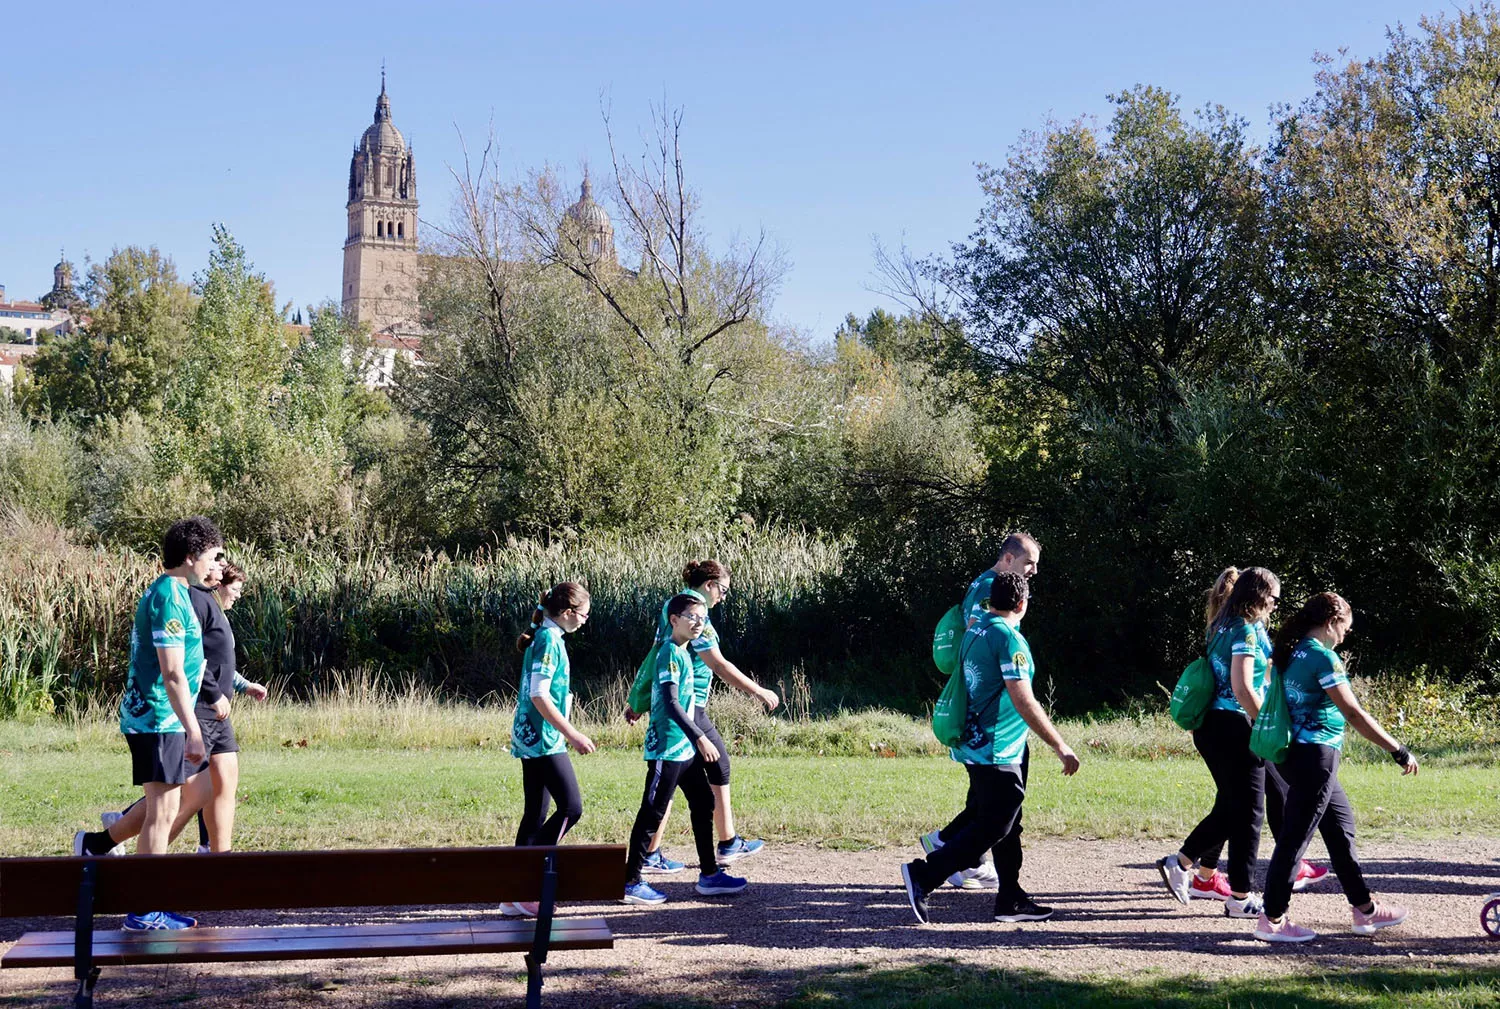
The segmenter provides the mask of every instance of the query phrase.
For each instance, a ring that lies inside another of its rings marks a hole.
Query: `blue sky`
[[[460,162],[459,134],[479,146],[493,121],[506,173],[553,163],[575,184],[586,161],[597,174],[609,163],[599,105],[608,103],[625,149],[636,149],[653,101],[685,106],[686,165],[714,243],[765,228],[791,261],[774,309],[776,318],[815,339],[826,339],[849,310],[862,314],[885,301],[872,292],[874,240],[932,253],[967,234],[981,205],[973,164],[1000,161],[1021,133],[1048,120],[1107,114],[1106,94],[1143,82],[1169,88],[1190,108],[1216,101],[1247,117],[1262,137],[1272,104],[1297,101],[1312,91],[1312,54],[1342,48],[1363,59],[1383,49],[1385,26],[1449,8],[1378,0],[1244,3],[836,3],[682,4],[283,2],[257,4],[27,4],[10,6],[2,20],[11,55],[0,67],[0,108],[10,140],[0,177],[0,280],[12,299],[44,293],[60,246],[76,263],[126,244],[158,245],[187,277],[205,265],[212,222],[226,222],[286,302],[316,303],[339,293],[348,156],[372,116],[384,57],[395,121],[415,147],[422,217],[446,218],[454,189],[447,167]]]

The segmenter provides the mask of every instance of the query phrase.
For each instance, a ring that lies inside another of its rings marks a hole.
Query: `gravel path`
[[[1350,935],[1348,908],[1331,877],[1293,900],[1294,917],[1326,935],[1305,947],[1269,946],[1250,937],[1251,922],[1226,920],[1218,903],[1199,901],[1184,909],[1166,896],[1152,862],[1170,846],[1160,842],[1039,840],[1028,844],[1024,882],[1036,898],[1059,909],[1053,922],[1002,926],[991,921],[992,895],[946,889],[932,898],[933,924],[915,926],[899,883],[899,864],[911,851],[830,852],[809,846],[779,846],[736,866],[753,880],[749,890],[738,898],[696,899],[689,871],[662,885],[672,900],[662,907],[578,906],[580,912],[605,914],[618,939],[615,950],[556,953],[549,965],[545,1004],[581,1009],[701,1000],[725,1008],[768,1005],[821,972],[859,965],[880,969],[951,957],[968,966],[1033,968],[1068,977],[1130,976],[1147,971],[1213,977],[1347,969],[1493,966],[1500,941],[1487,939],[1477,921],[1482,898],[1500,889],[1500,840],[1457,839],[1454,845],[1391,843],[1366,845],[1361,854],[1372,890],[1413,908],[1407,925],[1368,938]],[[520,1003],[525,983],[520,956],[438,957],[105,969],[99,1005],[188,1003],[198,999],[225,1009],[262,1009],[266,1006],[450,1006],[462,1009]],[[53,1007],[71,1002],[70,971],[0,971],[0,1005]],[[439,908],[418,911],[212,915],[210,925],[387,920],[400,915],[453,916]],[[0,923],[0,945],[7,947],[24,929],[69,927],[57,920]],[[485,914],[468,907],[459,916]]]

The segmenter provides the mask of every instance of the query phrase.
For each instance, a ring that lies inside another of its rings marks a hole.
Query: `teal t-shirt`
[[[676,644],[669,639],[657,648],[655,676],[653,680],[650,719],[645,738],[644,760],[684,761],[693,759],[696,754],[694,745],[682,729],[668,714],[665,685],[676,684],[679,703],[689,718],[693,717],[696,706],[693,685],[693,665],[685,646]]]
[[[971,624],[985,618],[990,615],[985,606],[997,574],[992,568],[978,575],[970,584],[966,592],[961,605],[965,621]]]
[[[536,707],[533,698],[545,694],[565,717],[570,717],[571,698],[570,687],[570,666],[561,628],[550,619],[545,619],[523,656],[522,679],[512,729],[511,755],[522,758],[543,757],[565,752],[567,743],[560,731],[543,717]]]
[[[706,707],[711,690],[713,675],[711,670],[703,659],[702,654],[717,648],[721,641],[711,621],[706,617],[700,634],[688,643],[693,670],[692,696],[695,703],[700,708]],[[670,598],[663,603],[660,613],[655,641],[657,645],[670,640],[671,632],[667,609],[670,603]],[[709,603],[703,594],[691,588],[683,588],[679,594],[692,596],[702,601],[707,609]]]
[[[1294,742],[1318,744],[1341,750],[1345,735],[1346,719],[1327,693],[1330,688],[1349,683],[1341,657],[1315,639],[1306,637],[1297,645],[1282,676]]]
[[[130,664],[126,687],[120,706],[120,728],[124,734],[181,733],[185,731],[170,703],[162,678],[156,648],[182,648],[190,705],[200,690],[204,667],[202,628],[193,610],[188,585],[164,573],[150,585],[137,605],[131,636]]]
[[[953,760],[967,764],[1019,764],[1026,750],[1028,727],[1012,703],[1006,685],[1007,680],[1031,680],[1034,674],[1034,662],[1027,642],[1019,630],[997,615],[986,613],[985,617],[968,629],[961,647],[961,658],[968,706],[961,744],[949,751]]]
[[[1246,713],[1234,695],[1230,677],[1231,660],[1237,656],[1249,656],[1253,659],[1252,687],[1258,696],[1264,696],[1271,652],[1271,643],[1263,627],[1240,618],[1234,618],[1218,626],[1209,645],[1209,657],[1215,679],[1216,694],[1212,708]]]

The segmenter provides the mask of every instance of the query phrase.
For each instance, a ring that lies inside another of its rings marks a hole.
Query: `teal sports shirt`
[[[571,700],[570,683],[570,665],[563,639],[562,629],[548,617],[537,631],[523,658],[522,679],[512,729],[511,755],[521,758],[543,757],[565,752],[568,745],[561,732],[541,715],[532,699],[538,696],[547,696],[564,717],[570,717]]]
[[[1215,679],[1216,695],[1211,708],[1246,713],[1234,695],[1230,676],[1231,660],[1237,656],[1250,656],[1253,661],[1251,684],[1258,697],[1263,697],[1267,681],[1271,648],[1271,644],[1265,631],[1258,623],[1251,623],[1241,618],[1233,618],[1218,627],[1209,647],[1209,657]]]
[[[720,639],[711,621],[705,615],[705,621],[699,635],[688,643],[687,647],[690,653],[693,670],[692,694],[695,704],[700,708],[706,707],[712,686],[713,674],[701,655],[719,647]],[[670,598],[663,603],[660,613],[655,641],[657,645],[670,640],[671,632],[667,609],[670,603]],[[707,598],[699,591],[684,587],[678,594],[692,596],[703,602],[706,610],[710,607]]]
[[[966,592],[961,605],[965,621],[969,624],[985,618],[990,615],[985,606],[997,574],[992,568],[978,575],[970,584]]]
[[[1021,762],[1026,750],[1028,727],[1014,706],[1006,686],[1007,681],[1031,681],[1034,675],[1034,662],[1028,643],[1019,630],[997,615],[988,613],[966,632],[962,648],[962,667],[967,696],[967,711],[961,744],[949,751],[953,760],[967,764],[1013,765]]]
[[[1293,742],[1317,744],[1341,749],[1345,737],[1346,718],[1326,692],[1332,687],[1349,684],[1344,664],[1337,654],[1314,638],[1304,638],[1296,647],[1282,676],[1292,728]]]
[[[691,721],[696,707],[693,685],[693,665],[686,648],[668,639],[657,647],[656,672],[653,682],[650,719],[645,738],[644,760],[687,761],[696,756],[694,744],[668,713],[665,685],[676,684],[679,704]]]
[[[120,729],[124,734],[181,733],[186,732],[171,705],[163,682],[157,648],[182,648],[190,706],[200,690],[204,667],[202,628],[193,610],[188,585],[172,576],[162,573],[148,588],[137,605],[131,636],[130,664],[125,691],[120,704]]]

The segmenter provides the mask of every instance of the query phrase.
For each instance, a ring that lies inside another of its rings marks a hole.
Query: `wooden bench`
[[[0,858],[0,918],[74,915],[74,931],[28,932],[0,959],[3,968],[72,966],[78,983],[75,1009],[89,1009],[101,966],[505,952],[526,953],[529,1009],[539,1007],[543,966],[550,950],[613,948],[613,936],[603,918],[554,918],[556,901],[619,901],[624,889],[625,849],[617,845],[273,852],[232,852],[219,855],[169,855],[120,857]],[[494,904],[535,900],[541,905],[537,919],[421,920],[359,925],[290,925],[259,927],[200,927],[171,931],[94,930],[94,915],[136,913],[166,908],[204,911]]]

